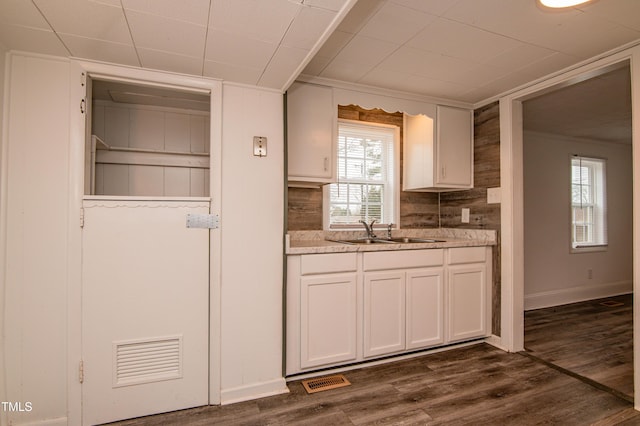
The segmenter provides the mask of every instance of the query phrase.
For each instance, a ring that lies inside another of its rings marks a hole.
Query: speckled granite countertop
[[[346,240],[362,238],[366,235],[364,231],[291,231],[287,234],[285,251],[290,255],[328,253],[402,250],[480,246],[497,245],[496,231],[492,230],[463,229],[455,228],[436,228],[434,229],[407,229],[395,230],[391,233],[393,237],[407,237],[442,240],[437,242],[421,243],[392,243],[370,244],[346,244],[329,240]],[[384,238],[387,231],[376,230],[376,234]]]

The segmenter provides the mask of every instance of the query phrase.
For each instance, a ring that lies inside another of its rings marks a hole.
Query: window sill
[[[573,247],[571,247],[570,252],[571,253],[586,253],[599,252],[603,252],[608,250],[608,245],[597,245],[593,246]]]

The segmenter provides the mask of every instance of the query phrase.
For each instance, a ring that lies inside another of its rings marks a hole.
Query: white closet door
[[[186,227],[186,214],[209,213],[209,201],[144,201],[111,199],[84,201],[83,253],[82,338],[84,374],[83,391],[83,424],[95,424],[208,404],[208,392],[209,230]]]

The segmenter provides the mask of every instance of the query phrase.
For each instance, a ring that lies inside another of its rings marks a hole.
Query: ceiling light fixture
[[[586,3],[592,0],[539,0],[542,5],[546,7],[553,8],[564,8],[571,7]]]

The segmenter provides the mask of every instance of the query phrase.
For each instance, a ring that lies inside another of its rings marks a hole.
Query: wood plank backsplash
[[[494,334],[500,335],[500,294],[501,288],[500,265],[500,204],[487,204],[487,188],[500,187],[500,145],[499,104],[496,102],[474,111],[474,190],[437,193],[400,192],[400,222],[403,229],[435,228],[440,226],[450,228],[494,229],[498,231],[498,245],[493,248],[493,311],[492,330]],[[323,195],[322,189],[288,188],[288,230],[322,230]],[[338,118],[396,125],[400,127],[401,142],[403,121],[402,113],[388,113],[380,109],[366,110],[354,105],[338,107]],[[470,223],[461,223],[461,211],[463,207],[470,208]]]

